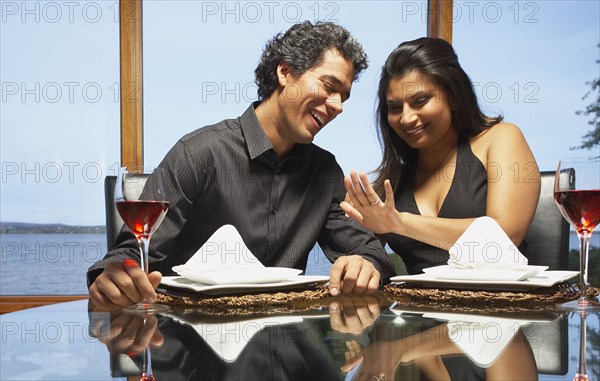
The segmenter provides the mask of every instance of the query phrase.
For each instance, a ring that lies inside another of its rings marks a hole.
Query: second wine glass
[[[600,157],[590,157],[574,159],[561,160],[555,174],[554,191],[554,199],[562,215],[576,231],[579,238],[579,245],[580,295],[579,300],[559,305],[559,309],[569,311],[577,310],[582,311],[600,311],[600,304],[587,297],[588,279],[589,244],[592,233],[595,228],[600,222]]]
[[[149,272],[149,246],[151,237],[164,219],[169,206],[164,180],[163,170],[161,168],[138,170],[133,170],[126,167],[121,167],[118,174],[115,191],[115,200],[117,209],[125,224],[135,236],[138,242],[141,268],[147,275]],[[148,313],[166,312],[170,307],[163,305],[143,301],[126,309],[131,310]]]

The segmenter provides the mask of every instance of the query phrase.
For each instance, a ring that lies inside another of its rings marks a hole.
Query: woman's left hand
[[[355,172],[351,170],[350,176],[344,177],[344,183],[347,190],[347,200],[342,202],[340,205],[343,211],[350,217],[357,221],[370,230],[377,234],[382,234],[390,232],[394,230],[393,226],[398,216],[395,206],[393,191],[389,180],[385,180],[384,184],[385,194],[385,200],[381,200],[373,188],[364,172],[359,175]]]

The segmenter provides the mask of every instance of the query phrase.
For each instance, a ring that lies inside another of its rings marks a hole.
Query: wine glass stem
[[[588,380],[586,366],[586,315],[583,311],[579,313],[580,319],[580,326],[579,349],[578,366],[577,371],[574,378],[574,381],[583,381]]]
[[[142,270],[147,274],[145,275],[149,274],[149,242],[149,238],[145,237],[141,237],[139,241],[140,259],[140,263]],[[144,299],[143,304],[144,303],[149,303]]]
[[[589,250],[589,242],[591,233],[584,231],[582,233],[578,233],[580,249],[579,261],[580,271],[580,291],[579,304],[582,305],[588,304],[589,302],[587,298],[587,288],[588,274],[587,270]]]
[[[151,355],[150,348],[149,346],[145,348],[144,347],[143,360],[143,365],[141,381],[155,381],[152,369],[151,360]],[[144,326],[146,325],[146,321],[147,317],[145,317],[144,320]]]
[[[149,239],[145,237],[141,237],[140,242],[141,265],[142,270],[147,274],[149,273],[148,263],[149,261],[148,257],[149,249]]]

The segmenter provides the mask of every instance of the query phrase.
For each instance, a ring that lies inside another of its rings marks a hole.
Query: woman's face
[[[453,138],[456,134],[452,127],[451,107],[442,89],[425,76],[416,71],[411,71],[403,76],[390,81],[385,100],[388,107],[388,122],[397,135],[411,147],[415,149],[428,148],[438,144],[444,144],[444,138]]]

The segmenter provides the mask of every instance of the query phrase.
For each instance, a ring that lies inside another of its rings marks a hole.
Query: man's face
[[[283,88],[279,102],[281,110],[280,133],[287,142],[293,144],[307,144],[312,142],[316,134],[328,123],[342,112],[342,103],[349,98],[354,76],[354,69],[352,63],[346,59],[336,50],[330,50],[325,52],[322,62],[298,76],[294,75],[287,65],[283,64],[278,68],[279,82]]]

